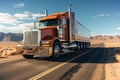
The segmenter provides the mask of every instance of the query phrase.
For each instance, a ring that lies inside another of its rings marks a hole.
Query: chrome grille
[[[39,44],[40,40],[40,31],[36,29],[36,30],[25,31],[24,34],[24,46],[39,46],[40,42]]]

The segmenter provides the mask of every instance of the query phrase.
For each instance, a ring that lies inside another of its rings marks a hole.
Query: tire
[[[84,51],[85,48],[85,43],[84,42],[82,43],[83,49]]]
[[[75,42],[75,44],[78,46],[73,50],[76,51],[80,51],[81,47],[79,42]]]
[[[52,57],[51,55],[52,59],[53,60],[57,60],[60,56],[61,52],[61,48],[59,43],[58,42],[54,42],[52,49]]]
[[[82,51],[83,50],[83,46],[81,41],[80,46]]]
[[[34,55],[23,55],[24,58],[28,59],[32,59]]]

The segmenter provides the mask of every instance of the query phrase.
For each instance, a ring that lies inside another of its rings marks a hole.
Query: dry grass
[[[120,54],[116,54],[115,57],[118,62],[120,62]]]
[[[21,51],[17,49],[16,51],[16,48],[18,43],[16,42],[0,42],[0,57],[6,57],[10,55],[12,55],[19,54]]]
[[[115,57],[118,62],[120,62],[120,48],[116,48]]]
[[[106,48],[107,47],[120,47],[120,42],[104,42]]]
[[[108,41],[96,40],[91,40],[91,44],[93,44],[104,43],[104,47],[108,48],[111,47],[120,47],[120,41]]]
[[[93,44],[104,43],[104,47],[107,48],[113,48],[114,47],[116,52],[115,53],[115,57],[118,62],[120,62],[120,41],[108,41],[96,40],[91,40],[91,44]]]

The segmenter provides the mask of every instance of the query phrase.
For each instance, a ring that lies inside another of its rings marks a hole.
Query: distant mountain
[[[91,36],[91,40],[94,40],[99,41],[97,40],[102,41],[120,41],[120,35],[113,36],[109,35],[97,35],[95,36]]]
[[[0,41],[19,41],[23,40],[23,34],[21,33],[6,33],[0,32]]]
[[[0,41],[2,41],[6,34],[2,32],[0,32]]]
[[[0,41],[19,41],[23,40],[23,34],[21,33],[6,33],[0,32]],[[97,35],[95,36],[91,36],[91,41],[120,41],[120,35],[113,36],[109,35]]]

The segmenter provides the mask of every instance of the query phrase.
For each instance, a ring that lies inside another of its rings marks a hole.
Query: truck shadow
[[[102,47],[98,48],[94,48],[96,49],[90,48],[86,49],[79,52],[72,52],[66,53],[62,55],[61,56],[61,57],[54,61],[50,59],[52,58],[46,57],[35,57],[34,59],[38,60],[42,60],[54,62],[61,62],[76,63],[98,63],[99,65],[99,63],[103,64],[108,63],[115,63],[119,62],[116,60],[116,56],[115,55],[119,53],[120,53],[120,48],[107,48]],[[72,61],[68,61],[71,59],[77,56],[78,56],[81,55],[83,56],[81,56],[76,59]],[[94,49],[92,51],[88,52],[87,51],[91,49]],[[84,55],[82,55],[83,53]]]

